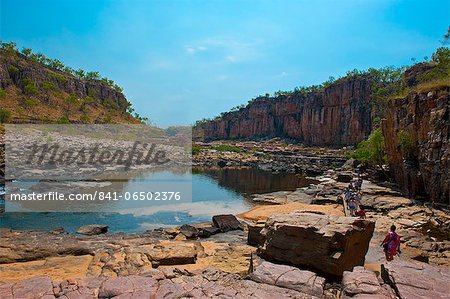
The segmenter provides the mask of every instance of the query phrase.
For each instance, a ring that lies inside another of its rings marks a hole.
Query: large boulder
[[[84,225],[86,226],[81,226],[77,231],[78,234],[89,235],[97,235],[106,233],[108,230],[108,225]]]
[[[363,265],[375,227],[375,223],[371,221],[333,215],[323,215],[307,212],[299,212],[291,214],[277,215],[270,217],[261,233],[263,239],[262,246],[259,247],[258,252],[264,259],[314,268],[321,272],[342,277],[343,272],[351,270],[356,266]]]
[[[199,235],[199,230],[195,227],[191,225],[185,224],[179,228],[180,233],[184,235],[186,238],[191,239],[196,239]]]
[[[226,232],[228,231],[242,229],[242,226],[235,216],[231,214],[225,214],[223,215],[216,215],[212,217],[212,221],[215,227],[219,228],[222,232]]]
[[[350,183],[353,179],[353,175],[350,173],[339,173],[338,175],[337,173],[336,180],[337,182],[348,183]]]
[[[207,226],[209,227],[201,227],[199,230],[199,236],[203,238],[208,238],[211,236],[221,232],[219,228],[211,226]]]
[[[397,294],[400,299],[419,299],[427,298],[440,299],[449,298],[450,290],[450,269],[446,268],[438,268],[422,263],[409,262],[401,260],[394,260],[394,261],[384,264],[381,269],[381,275],[385,281],[391,285],[396,290]]]

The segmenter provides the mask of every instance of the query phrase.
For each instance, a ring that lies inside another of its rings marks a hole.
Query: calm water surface
[[[75,231],[79,226],[89,224],[108,224],[111,232],[136,232],[160,227],[190,223],[210,221],[213,215],[222,214],[236,214],[247,210],[252,207],[252,203],[245,196],[256,193],[265,193],[283,190],[294,190],[299,187],[305,186],[315,182],[295,174],[274,174],[263,170],[247,168],[233,169],[207,168],[197,168],[186,173],[160,172],[156,173],[152,172],[147,173],[123,183],[122,191],[139,191],[142,184],[150,180],[154,183],[168,185],[183,181],[192,182],[192,197],[187,203],[175,202],[159,204],[144,202],[137,206],[130,206],[125,202],[120,202],[115,213],[105,212],[79,212],[75,213],[47,212],[34,213],[8,212],[0,216],[0,226],[15,229],[28,229],[51,230],[58,227],[63,227],[69,232]]]

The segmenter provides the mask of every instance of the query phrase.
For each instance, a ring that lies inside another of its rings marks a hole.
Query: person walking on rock
[[[350,216],[355,217],[356,211],[356,205],[354,200],[352,198],[349,203],[350,215]]]
[[[358,209],[357,215],[359,218],[360,219],[366,219],[366,214],[362,207],[360,205],[359,207],[359,211]]]
[[[381,245],[383,247],[387,262],[388,261],[392,261],[394,257],[395,254],[400,253],[400,236],[395,232],[396,230],[396,226],[392,225],[389,232],[385,237]]]

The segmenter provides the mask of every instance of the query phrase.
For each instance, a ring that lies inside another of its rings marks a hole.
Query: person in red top
[[[362,207],[360,207],[357,213],[357,216],[361,219],[366,219],[366,214],[364,210],[363,211]]]
[[[386,236],[381,244],[381,245],[384,249],[385,254],[387,261],[392,261],[395,254],[400,253],[400,236],[395,232],[396,230],[396,226],[392,225],[390,229],[390,231]]]

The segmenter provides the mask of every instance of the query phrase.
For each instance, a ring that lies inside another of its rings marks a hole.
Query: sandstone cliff
[[[296,92],[288,96],[283,95],[275,98],[265,97],[257,98],[244,108],[238,111],[226,113],[223,117],[201,124],[194,129],[194,135],[206,140],[229,139],[255,139],[263,137],[279,137],[295,139],[309,145],[351,145],[356,144],[368,136],[372,129],[370,90],[369,80],[362,78],[350,78],[340,80],[321,90],[313,91],[308,93]]]
[[[0,80],[1,102],[0,108],[11,113],[11,122],[52,122],[62,117],[74,122],[138,122],[126,111],[130,104],[122,92],[98,80],[84,80],[57,70],[52,69],[30,59],[19,53],[0,49]]]
[[[385,120],[382,121],[382,126],[388,160],[395,180],[403,190],[411,195],[425,195],[437,203],[450,204],[450,93],[450,87],[426,91],[421,93],[413,92],[404,97],[389,101]]]

